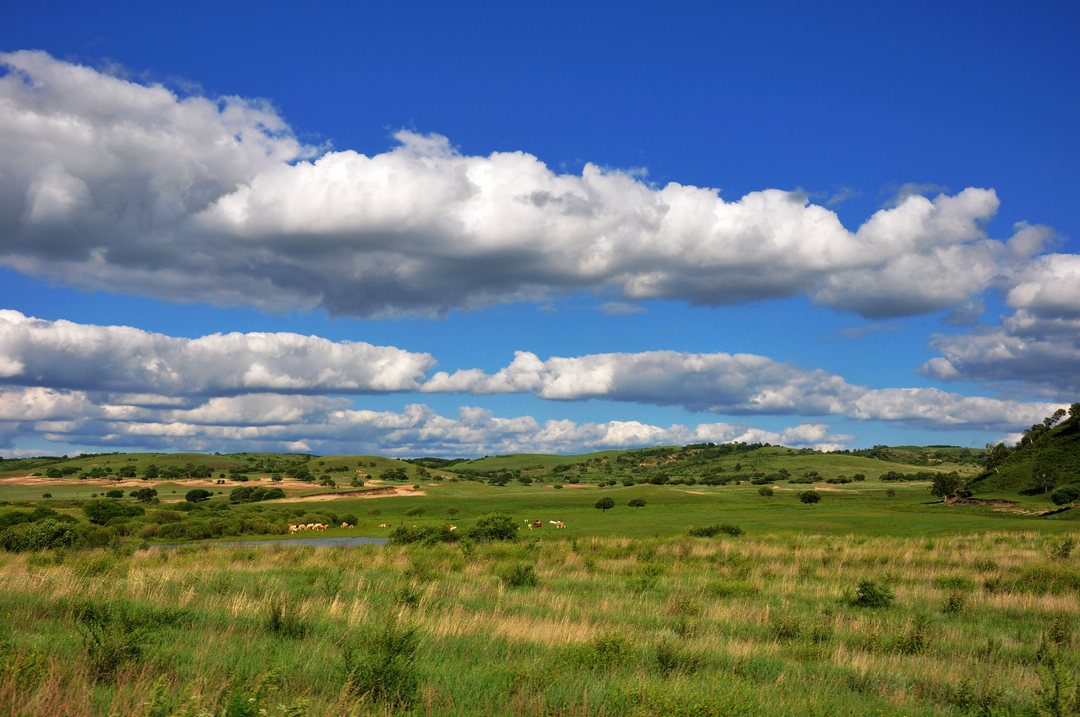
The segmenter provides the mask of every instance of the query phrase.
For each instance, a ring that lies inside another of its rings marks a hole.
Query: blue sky
[[[745,440],[829,449],[903,443],[980,445],[1007,438],[1080,395],[1080,230],[1074,203],[1080,184],[1080,12],[1075,3],[826,4],[548,3],[523,8],[494,3],[364,5],[43,3],[8,14],[0,37],[0,455],[123,450],[285,450],[406,455],[478,455],[516,451],[573,452],[664,443]]]

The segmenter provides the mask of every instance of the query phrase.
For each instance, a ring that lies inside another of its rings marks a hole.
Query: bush
[[[388,538],[389,544],[405,544],[422,543],[430,545],[441,542],[448,543],[454,542],[458,539],[456,534],[443,526],[428,525],[412,527],[403,525],[393,529]]]
[[[120,489],[111,489],[104,494],[108,498],[119,499],[124,497],[124,491]]]
[[[758,492],[760,496],[767,497],[771,497],[774,495],[774,491],[772,487],[766,486],[762,486],[764,487],[759,488]]]
[[[83,504],[82,510],[90,522],[100,525],[104,525],[114,518],[126,518],[144,514],[144,509],[140,506],[122,503],[109,499],[92,499]]]
[[[508,587],[535,587],[538,583],[538,578],[536,574],[534,566],[528,564],[518,563],[503,569],[498,572],[498,576],[504,585]]]
[[[852,606],[878,608],[886,608],[892,605],[894,598],[892,591],[886,586],[871,580],[867,579],[860,582],[853,597],[848,601]]]
[[[820,494],[815,491],[805,491],[799,494],[800,501],[805,504],[814,504],[820,502],[821,499]]]
[[[469,530],[468,534],[471,539],[483,541],[498,540],[514,540],[517,536],[517,524],[509,515],[498,513],[490,513],[478,519],[477,523]]]
[[[595,508],[600,509],[605,512],[609,509],[613,508],[615,504],[613,499],[609,497],[605,497],[598,500],[594,505]]]
[[[1076,486],[1065,486],[1054,491],[1050,496],[1050,498],[1054,505],[1063,505],[1075,503],[1080,497],[1080,489]]]
[[[646,504],[645,500],[640,498],[631,499],[627,504],[631,507],[644,507]]]
[[[345,647],[346,684],[349,693],[362,700],[367,700],[395,711],[407,709],[416,699],[419,683],[415,664],[421,641],[417,628],[408,624],[403,624],[389,617],[381,627],[369,629],[360,642],[363,647],[357,650],[350,644]]]
[[[633,658],[632,646],[626,638],[618,633],[598,635],[588,642],[575,648],[573,655],[575,661],[585,666],[593,668],[611,668],[629,664]]]
[[[720,534],[726,534],[735,537],[743,535],[744,531],[738,525],[721,523],[702,526],[694,526],[687,531],[689,535],[696,537],[713,537]]]

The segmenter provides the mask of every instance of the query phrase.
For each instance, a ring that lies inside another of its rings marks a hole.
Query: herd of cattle
[[[296,533],[302,531],[324,531],[330,526],[320,523],[310,523],[306,524],[289,524],[289,533]],[[343,522],[340,527],[344,529],[350,529],[356,526],[347,522]]]

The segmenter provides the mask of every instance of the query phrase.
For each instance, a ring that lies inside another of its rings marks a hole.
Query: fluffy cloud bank
[[[211,399],[190,408],[177,409],[98,403],[86,392],[27,388],[0,390],[0,438],[39,437],[51,441],[91,446],[153,450],[278,450],[322,453],[380,453],[398,455],[473,455],[518,452],[547,452],[568,453],[607,448],[625,448],[645,445],[743,441],[831,449],[851,440],[851,436],[832,434],[825,424],[800,424],[776,433],[742,424],[706,423],[691,427],[676,424],[664,428],[636,421],[580,423],[553,419],[542,424],[530,416],[501,418],[482,408],[463,407],[456,418],[442,416],[423,404],[410,404],[402,412],[353,410],[344,399],[274,394]]]
[[[947,381],[975,381],[1007,387],[1019,387],[1029,391],[1064,400],[1075,399],[1080,391],[1080,318],[1043,318],[1025,308],[1005,317],[997,327],[981,326],[972,331],[956,335],[936,335],[931,343],[944,356],[932,359],[921,367],[920,372],[932,378]]]
[[[323,338],[287,333],[243,333],[215,334],[195,339],[177,338],[122,326],[101,326],[35,319],[12,310],[0,310],[0,381],[10,384],[147,394],[168,397],[223,395],[258,392],[336,393],[377,393],[415,390],[436,361],[429,355],[359,342],[334,342]]]
[[[953,196],[907,196],[873,215],[854,233],[843,227],[835,213],[796,194],[769,189],[726,202],[712,189],[672,183],[656,189],[633,175],[586,165],[580,176],[554,173],[533,155],[505,151],[484,157],[460,155],[445,138],[400,131],[396,148],[376,155],[305,148],[267,104],[235,98],[179,97],[163,87],[139,85],[33,51],[0,55],[5,72],[0,82],[0,265],[93,289],[118,290],[180,301],[199,300],[276,309],[322,307],[337,314],[431,313],[590,289],[625,301],[664,298],[711,305],[809,294],[817,303],[870,316],[897,316],[964,305],[990,285],[1009,291],[1016,304],[1042,302],[1032,272],[1060,276],[1072,260],[1048,258],[1026,271],[1028,259],[1041,251],[1047,231],[1024,226],[1007,242],[986,238],[981,224],[996,212],[999,200],[992,189],[968,188]],[[1080,308],[1078,297],[1056,295],[1064,311]]]
[[[292,393],[322,400],[327,395],[404,393],[525,394],[556,401],[602,400],[683,408],[725,415],[841,416],[849,419],[887,421],[932,428],[980,427],[1000,432],[1028,426],[1054,410],[1058,404],[969,397],[933,389],[871,389],[850,384],[838,375],[750,354],[696,354],[668,351],[599,354],[542,359],[530,352],[518,351],[510,364],[490,375],[479,369],[434,372],[436,361],[430,354],[409,352],[398,348],[287,333],[214,334],[195,339],[173,337],[122,326],[102,326],[36,319],[11,310],[0,310],[0,385],[31,386],[44,391],[79,390],[98,397],[114,411],[149,411],[184,410],[211,397],[201,410],[214,413],[217,421],[230,424],[257,423],[272,411],[255,403],[258,395]],[[964,348],[956,338],[949,353],[958,364],[984,355],[979,346]]]
[[[401,413],[358,410],[346,395],[440,393],[479,395],[522,393],[556,401],[602,400],[657,405],[673,405],[725,415],[833,416],[856,421],[883,421],[938,430],[973,428],[1001,433],[1024,428],[1051,413],[1059,404],[970,397],[933,389],[870,389],[849,384],[841,376],[748,354],[691,354],[666,351],[600,354],[545,359],[520,351],[509,365],[491,374],[475,369],[433,373],[434,357],[396,348],[285,333],[216,334],[196,339],[172,337],[119,326],[100,326],[36,319],[11,310],[0,312],[0,439],[10,446],[21,436],[82,445],[191,450],[252,449],[356,452],[358,444],[373,452],[467,454],[519,451],[566,451],[676,443],[744,441],[827,448],[844,447],[854,437],[834,433],[825,423],[804,423],[776,432],[728,422],[664,427],[631,420],[588,423],[552,420],[542,425],[529,416],[500,418],[481,408],[461,408],[459,417],[450,420],[417,403]]]

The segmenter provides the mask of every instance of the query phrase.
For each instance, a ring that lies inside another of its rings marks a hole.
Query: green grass
[[[739,537],[523,539],[515,543],[342,549],[206,547],[161,551],[106,551],[0,556],[0,712],[11,714],[430,714],[887,714],[891,715],[1044,714],[1073,701],[1080,607],[1076,590],[1032,590],[1030,584],[1078,571],[1074,557],[1050,576],[1045,567],[1058,540],[1032,532],[990,532],[917,537],[748,533]],[[889,589],[893,603],[861,607],[853,597],[865,582]],[[529,580],[507,582],[516,572]]]

